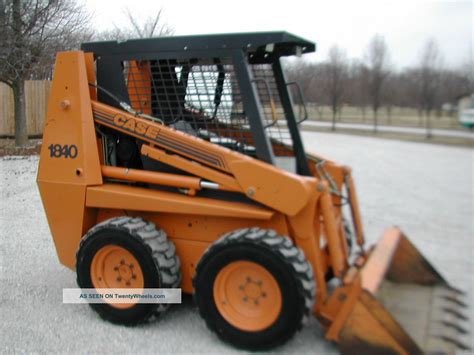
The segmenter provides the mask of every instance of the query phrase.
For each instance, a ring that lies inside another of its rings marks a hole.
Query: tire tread
[[[294,245],[291,239],[277,234],[274,230],[262,229],[257,227],[240,229],[227,233],[213,243],[205,252],[201,258],[196,269],[196,275],[193,281],[194,286],[196,290],[196,279],[201,271],[206,260],[209,257],[217,250],[224,246],[230,246],[233,244],[246,243],[250,243],[262,246],[268,249],[275,254],[279,254],[282,258],[291,268],[297,282],[299,293],[304,297],[300,303],[301,311],[303,315],[301,322],[297,325],[296,330],[300,330],[309,318],[315,301],[316,287],[311,264],[306,259],[302,250],[298,247]],[[207,314],[204,314],[200,308],[200,315],[205,321],[208,328],[219,335],[219,331],[213,321]],[[273,347],[279,345],[289,339],[278,339],[270,346]]]
[[[145,220],[141,218],[123,217],[111,218],[96,225],[89,230],[82,239],[76,257],[77,260],[80,256],[80,251],[84,244],[98,232],[103,229],[118,229],[126,232],[133,238],[138,240],[147,247],[160,274],[161,288],[173,288],[178,287],[181,281],[180,264],[180,260],[177,254],[173,242],[167,238],[166,233],[161,229],[157,229],[154,223]],[[156,319],[162,313],[169,308],[170,304],[156,304],[156,307],[144,318],[130,325],[135,325]],[[107,316],[106,312],[100,314],[102,318],[111,321]]]

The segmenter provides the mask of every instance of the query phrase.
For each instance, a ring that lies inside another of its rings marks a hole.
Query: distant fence
[[[33,136],[42,134],[47,110],[47,105],[51,84],[51,82],[46,80],[29,80],[25,82],[25,99],[27,123],[27,129],[28,135]],[[14,136],[14,130],[15,126],[14,119],[14,103],[13,92],[11,88],[0,82],[0,137],[10,136]]]

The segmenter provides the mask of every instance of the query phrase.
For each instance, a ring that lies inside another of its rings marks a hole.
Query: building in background
[[[470,93],[472,94],[467,94],[463,95],[458,98],[458,115],[460,124],[466,127],[473,129],[474,127],[474,93]]]

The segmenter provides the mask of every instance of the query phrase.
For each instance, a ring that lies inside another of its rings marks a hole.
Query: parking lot
[[[221,342],[206,327],[189,297],[185,297],[183,305],[175,306],[164,316],[154,323],[133,328],[113,325],[103,321],[85,305],[62,304],[62,289],[76,286],[74,273],[59,264],[35,181],[39,157],[0,157],[0,274],[2,285],[0,300],[1,319],[0,328],[0,352],[46,352],[79,353],[120,352],[159,353],[180,352],[225,353],[238,351]],[[473,222],[474,218],[473,197],[473,149],[322,133],[307,133],[303,134],[307,150],[320,153],[352,167],[357,187],[368,241],[373,243],[380,237],[384,229],[397,224],[440,272],[453,285],[468,292],[470,329],[474,331],[472,306],[474,272],[473,251]],[[314,319],[288,343],[275,350],[286,353],[337,353],[337,348],[322,339],[322,330]]]

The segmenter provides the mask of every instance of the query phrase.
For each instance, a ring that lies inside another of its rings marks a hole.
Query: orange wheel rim
[[[144,279],[141,267],[134,255],[126,249],[122,247],[114,245],[107,245],[98,250],[93,258],[91,266],[91,280],[94,288],[144,288]],[[109,303],[112,307],[123,309],[132,308],[138,301],[134,303]]]
[[[282,305],[282,295],[278,283],[271,273],[264,267],[254,262],[246,261],[235,261],[224,267],[218,274],[214,283],[213,292],[215,303],[220,313],[230,324],[239,329],[246,331],[261,331],[271,326],[277,319],[281,311]]]

